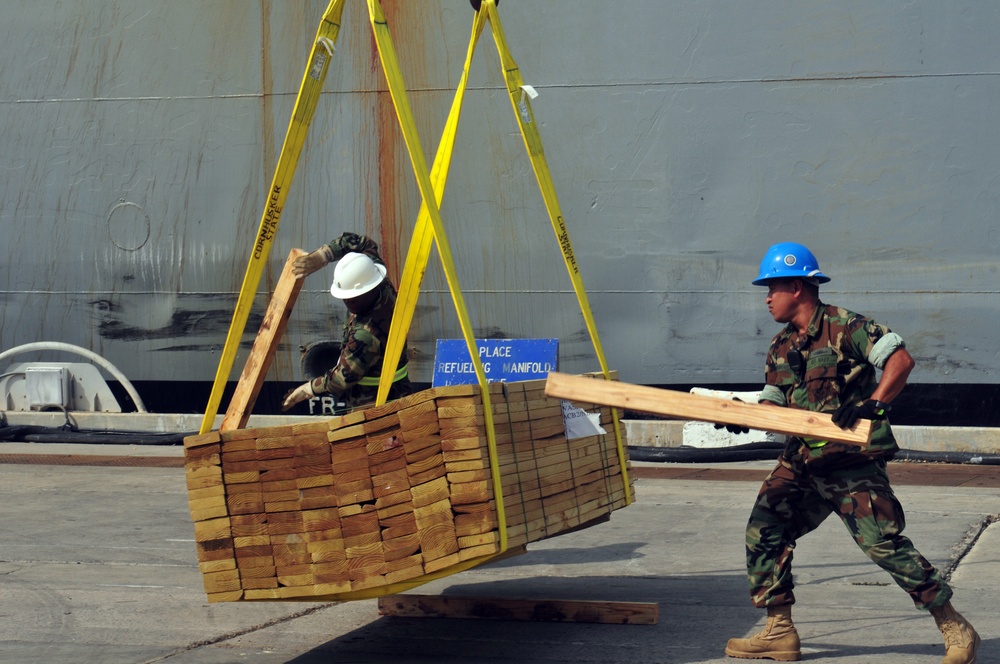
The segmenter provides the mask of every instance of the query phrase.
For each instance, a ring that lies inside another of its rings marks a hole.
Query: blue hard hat
[[[759,275],[751,284],[766,287],[768,280],[780,278],[798,278],[812,280],[817,284],[829,282],[830,278],[823,274],[819,269],[818,261],[809,249],[803,245],[791,242],[777,243],[770,247],[761,262]]]

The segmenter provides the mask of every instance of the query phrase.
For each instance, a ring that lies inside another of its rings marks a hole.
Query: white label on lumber
[[[567,440],[597,435],[603,435],[607,431],[600,426],[600,413],[589,413],[582,409],[573,406],[569,401],[563,400],[561,404]]]

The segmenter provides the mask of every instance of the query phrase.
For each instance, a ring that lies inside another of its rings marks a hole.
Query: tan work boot
[[[944,636],[946,651],[942,664],[974,664],[976,660],[976,655],[980,642],[980,637],[971,624],[948,603],[942,606],[932,609],[931,612],[938,627]]]
[[[731,657],[751,659],[769,659],[779,661],[799,661],[801,656],[799,637],[791,619],[791,605],[767,608],[768,616],[764,630],[748,638],[734,638],[729,640],[724,653]]]

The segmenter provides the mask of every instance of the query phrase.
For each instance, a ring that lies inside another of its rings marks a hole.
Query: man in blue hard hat
[[[834,424],[848,430],[860,419],[874,420],[870,444],[866,449],[844,443],[793,436],[760,490],[746,527],[746,555],[751,601],[768,612],[765,629],[747,638],[729,639],[725,654],[738,658],[798,661],[801,655],[799,637],[791,618],[791,606],[795,601],[791,568],[795,542],[834,513],[840,517],[861,549],[910,595],[917,607],[931,612],[944,637],[947,649],[943,664],[967,664],[975,661],[980,638],[973,626],[951,606],[952,589],[902,532],[905,522],[903,510],[892,490],[885,465],[898,449],[887,418],[892,402],[902,390],[915,363],[900,335],[864,316],[820,301],[819,286],[829,281],[808,247],[787,241],[768,248],[753,284],[767,287],[766,305],[775,321],[786,325],[772,340],[765,360],[765,384],[759,399],[764,404],[832,413]]]

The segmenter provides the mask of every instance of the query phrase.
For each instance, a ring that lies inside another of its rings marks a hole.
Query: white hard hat
[[[332,296],[339,299],[348,299],[362,295],[372,290],[382,282],[387,272],[385,266],[377,264],[366,254],[351,252],[343,256],[335,267],[334,278],[330,291]]]

